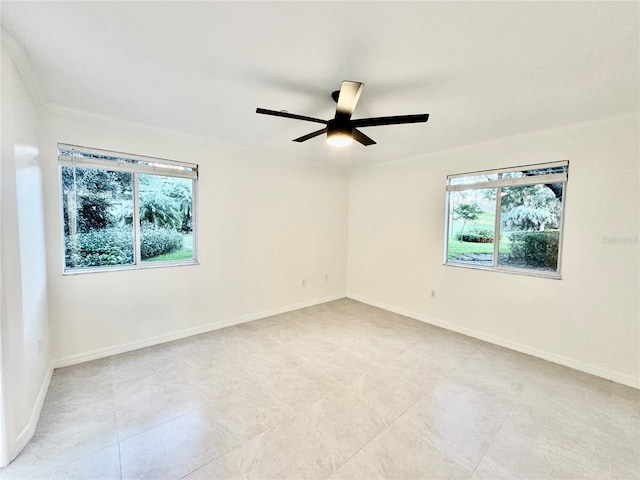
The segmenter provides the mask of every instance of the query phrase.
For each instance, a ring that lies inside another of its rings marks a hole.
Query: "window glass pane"
[[[502,173],[502,179],[514,178],[533,177],[546,175],[561,174],[567,172],[567,166],[565,165],[552,166],[550,167],[542,165],[531,167],[523,167],[523,170],[514,171]]]
[[[462,185],[471,184],[489,181],[498,180],[498,173],[493,173],[491,174],[477,175],[458,177],[456,177],[449,179],[449,185]]]
[[[493,244],[495,224],[496,194],[496,188],[490,189],[483,189],[449,192],[449,227],[447,249],[447,261],[482,266],[493,266]]]
[[[556,184],[540,184],[516,187],[503,187],[501,194],[501,235],[498,262],[499,266],[523,268],[545,271],[557,271],[562,207],[563,183]]]
[[[130,159],[124,158],[116,154],[112,154],[107,152],[102,153],[90,152],[70,149],[58,148],[58,156],[63,156],[88,159],[95,159],[132,164],[136,162]]]
[[[133,176],[129,173],[89,168],[77,168],[61,166],[64,227],[65,269],[72,269],[116,265],[129,265],[134,263],[134,251],[132,183]]]
[[[521,178],[526,176],[524,171],[514,171],[512,172],[506,172],[502,174],[502,178],[504,179],[513,178]]]
[[[155,175],[140,174],[138,178],[139,186],[139,206],[141,238],[140,244],[141,262],[186,260],[194,259],[193,225],[193,181],[189,179]]]

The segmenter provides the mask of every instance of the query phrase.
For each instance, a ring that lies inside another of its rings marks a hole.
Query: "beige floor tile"
[[[200,479],[227,478],[285,479],[290,478],[378,478],[571,479],[640,479],[640,391],[448,331],[348,299],[343,299],[55,371],[35,435],[15,461],[0,471],[0,480],[114,478]]]
[[[38,441],[34,438],[23,450],[18,457],[13,460],[8,466],[0,469],[0,479],[5,480],[14,480],[45,479],[47,472],[64,467],[64,460],[53,458],[47,455],[41,456],[38,448],[33,445]]]
[[[221,427],[232,434],[234,442],[234,447],[246,441],[267,430],[274,428],[294,415],[293,409],[275,394],[268,384],[255,382],[237,390],[202,407],[212,423]]]
[[[227,461],[226,457],[221,458],[208,463],[182,478],[182,480],[221,480],[240,479],[244,477]]]
[[[322,372],[316,371],[303,364],[293,369],[288,370],[270,380],[269,385],[272,395],[287,405],[296,412],[300,412],[307,408],[312,404],[333,392],[342,388],[337,382]]]
[[[296,417],[281,424],[275,429],[264,432],[230,452],[218,461],[216,468],[240,472],[240,478],[257,479],[325,479],[336,470],[340,460],[334,449],[325,443],[308,423]]]
[[[284,343],[285,348],[292,353],[295,357],[300,358],[303,362],[329,354],[335,351],[339,348],[336,344],[326,339],[326,337],[320,336],[316,336],[309,334],[292,339]]]
[[[578,414],[574,414],[568,409],[557,410],[547,405],[541,404],[534,406],[524,404],[514,407],[475,471],[476,478],[512,478],[524,475],[534,478],[565,479],[608,478],[610,470],[610,435],[606,428],[606,423],[592,422]]]
[[[43,476],[48,479],[73,480],[104,479],[117,480],[121,479],[119,445],[113,445],[95,453],[85,456],[48,472]]]
[[[390,359],[388,363],[382,367],[378,367],[380,371],[401,378],[406,381],[417,386],[421,394],[426,394],[440,382],[446,378],[447,367],[436,362],[432,363],[431,359],[427,359],[411,351],[408,351],[403,354]]]
[[[611,409],[611,480],[634,479],[640,479],[640,391],[616,384],[612,384]]]
[[[354,354],[342,348],[340,348],[322,356],[308,360],[305,364],[307,367],[326,375],[341,385],[346,386],[353,384],[359,378],[370,372],[375,366],[362,357]]]
[[[414,432],[394,424],[389,427],[355,455],[330,477],[332,480],[345,479],[469,479],[472,470],[460,465],[436,449],[428,442]]]
[[[7,468],[0,470],[0,479],[10,479],[47,478],[47,472],[58,469],[81,458],[118,444],[117,431],[114,412],[110,410],[95,409],[91,410],[85,408],[82,415],[74,414],[68,414],[58,417],[52,414],[48,417],[42,420],[34,436],[21,453]]]
[[[114,377],[118,376],[123,372],[127,370],[134,369],[140,371],[148,368],[151,370],[159,365],[172,363],[176,361],[176,357],[171,343],[165,343],[116,355],[111,357],[111,361]]]
[[[203,410],[197,410],[120,442],[121,469],[123,479],[177,479],[188,474],[230,450],[236,442],[232,435],[219,424],[212,422]]]
[[[201,400],[202,397],[189,387],[170,384],[164,384],[141,390],[134,394],[116,398],[116,414],[119,438],[122,440],[188,413],[201,407],[206,400]]]
[[[395,420],[403,414],[421,398],[422,394],[418,386],[395,374],[395,372],[383,369],[379,369],[357,379],[352,385],[348,387],[357,397],[363,403],[368,403],[376,406],[380,413],[385,424],[389,424]]]
[[[513,406],[511,402],[482,390],[469,387],[465,385],[445,381],[438,385],[397,420],[396,424],[415,432],[440,451],[460,464],[473,470],[481,459]]]
[[[350,388],[345,388],[315,403],[299,415],[299,419],[326,444],[336,451],[337,458],[341,464],[349,458],[383,430],[389,423],[387,413],[381,409],[379,405]]]
[[[240,362],[241,367],[253,378],[270,378],[296,367],[303,363],[303,359],[291,351],[281,344],[277,344],[264,351],[260,352],[253,352],[245,356],[242,362]]]
[[[281,342],[286,342],[302,336],[308,335],[310,331],[305,324],[306,323],[300,315],[293,312],[277,316],[273,321],[264,321],[264,326],[261,331],[265,333],[274,340]]]
[[[46,400],[43,406],[43,412],[50,411],[54,411],[59,407],[64,407],[66,408],[75,407],[79,408],[101,406],[105,408],[113,405],[114,387],[112,374],[100,372],[94,377],[89,376],[88,369],[84,371],[87,373],[86,377],[78,375],[71,375],[66,372],[60,374],[56,371],[53,376],[50,387],[47,393]]]

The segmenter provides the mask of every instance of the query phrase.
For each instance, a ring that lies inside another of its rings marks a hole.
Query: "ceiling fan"
[[[334,118],[330,120],[324,120],[311,117],[293,114],[283,111],[279,111],[257,108],[255,113],[295,119],[324,124],[326,127],[293,140],[297,142],[303,142],[320,135],[327,133],[327,141],[331,146],[342,147],[350,145],[355,140],[365,146],[376,144],[376,142],[358,129],[360,127],[427,122],[429,114],[392,116],[358,119],[352,120],[351,118],[363,89],[364,84],[360,82],[348,81],[342,81],[340,91],[334,91],[331,95],[337,105]]]

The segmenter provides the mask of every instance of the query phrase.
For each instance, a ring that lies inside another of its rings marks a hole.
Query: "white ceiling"
[[[132,2],[1,2],[2,27],[23,46],[47,103],[160,128],[189,133],[288,156],[300,157],[335,165],[354,166],[396,160],[480,141],[637,110],[639,105],[639,2]],[[361,129],[379,143],[366,148],[358,144],[343,150],[331,149],[321,136],[300,145],[290,140],[319,128],[317,124],[255,114],[256,106],[328,119],[333,116],[335,105],[329,95],[345,79],[366,83],[354,117],[430,113],[429,123],[374,127]]]

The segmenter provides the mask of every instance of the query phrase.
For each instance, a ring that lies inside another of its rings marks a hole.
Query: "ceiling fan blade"
[[[386,125],[416,123],[422,123],[428,121],[429,115],[427,114],[420,114],[416,115],[391,116],[370,118],[351,120],[350,123],[353,127],[362,127]]]
[[[360,131],[354,128],[352,131],[352,135],[353,139],[365,146],[373,145],[377,143],[372,139]]]
[[[327,124],[327,121],[311,117],[293,114],[287,112],[281,111],[270,110],[261,108],[257,108],[255,113],[276,116],[294,119],[308,121],[318,123]]]
[[[341,116],[346,116],[350,118],[354,111],[362,91],[364,84],[360,82],[347,81],[343,81],[339,92],[336,111],[336,117]]]
[[[328,128],[324,128],[324,129],[319,130],[295,139],[292,141],[299,142],[303,142],[310,139],[323,134],[326,133],[327,129]]]

